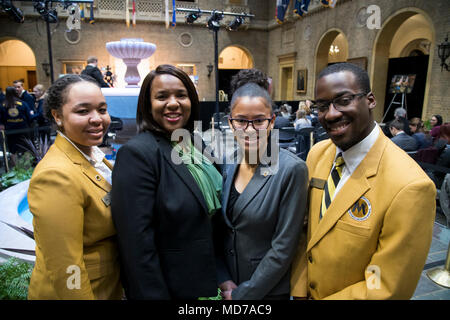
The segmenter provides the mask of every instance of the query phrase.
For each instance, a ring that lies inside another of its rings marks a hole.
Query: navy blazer
[[[303,224],[307,198],[308,173],[305,162],[288,151],[280,148],[279,153],[278,171],[274,171],[269,165],[259,165],[250,181],[235,203],[231,222],[226,214],[231,186],[234,182],[238,167],[237,163],[224,165],[224,180],[222,210],[221,220],[217,224],[216,240],[218,260],[218,270],[219,284],[227,280],[232,280],[239,286],[231,292],[233,300],[246,299],[253,299],[257,300],[273,296],[290,294],[290,266],[297,247]]]
[[[213,247],[212,226],[203,195],[187,167],[183,163],[175,164],[171,159],[172,146],[165,136],[149,132],[142,132],[119,149],[112,176],[112,216],[117,231],[122,271],[122,282],[128,299],[192,299],[217,295],[217,286],[215,257]]]

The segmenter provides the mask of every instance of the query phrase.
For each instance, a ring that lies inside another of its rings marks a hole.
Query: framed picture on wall
[[[306,93],[307,81],[307,69],[300,69],[302,70],[297,70],[297,93]]]
[[[354,64],[367,71],[367,58],[365,57],[361,57],[357,58],[347,59],[347,62],[350,63]]]
[[[63,74],[81,74],[81,73],[84,69],[86,65],[86,61],[76,61],[70,60],[72,61],[62,61],[62,70]]]

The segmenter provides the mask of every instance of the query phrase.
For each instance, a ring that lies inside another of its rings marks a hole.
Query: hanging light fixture
[[[238,16],[228,25],[227,29],[230,31],[235,31],[241,26],[244,21],[244,18],[239,16]]]
[[[219,30],[220,28],[220,20],[224,19],[223,18],[223,14],[220,12],[216,10],[214,10],[211,15],[207,22],[207,27],[211,30]]]
[[[186,17],[186,23],[189,24],[193,24],[197,19],[201,17],[201,12],[200,10],[197,12],[192,12],[187,14]]]
[[[3,10],[16,22],[18,23],[22,23],[24,22],[24,18],[23,13],[20,9],[15,7],[12,3],[11,0],[1,0],[0,5]]]

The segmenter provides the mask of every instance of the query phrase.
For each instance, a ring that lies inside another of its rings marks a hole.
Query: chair
[[[314,129],[316,129],[312,126],[305,126],[296,131],[297,137],[296,149],[296,153],[301,159],[306,160],[307,155],[311,147],[314,143]]]
[[[279,146],[284,149],[287,149],[291,148],[296,149],[296,132],[294,127],[283,127],[277,130],[279,130]]]

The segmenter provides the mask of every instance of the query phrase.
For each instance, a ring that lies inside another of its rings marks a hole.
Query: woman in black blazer
[[[216,271],[212,237],[211,218],[220,207],[220,197],[222,178],[210,161],[203,157],[201,164],[193,165],[186,160],[186,156],[199,155],[198,148],[193,147],[191,138],[194,126],[194,120],[198,119],[199,103],[195,88],[188,75],[171,65],[161,65],[145,77],[139,96],[137,112],[137,121],[139,134],[119,149],[113,172],[112,207],[112,215],[117,230],[122,269],[122,279],[127,299],[192,299],[217,295]],[[171,138],[181,132],[183,139]]]

